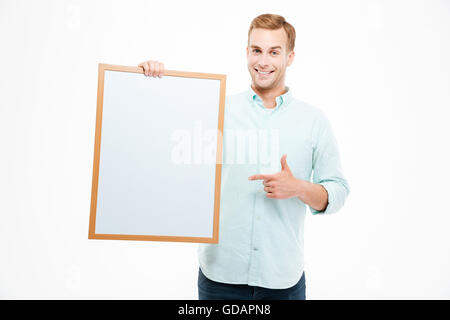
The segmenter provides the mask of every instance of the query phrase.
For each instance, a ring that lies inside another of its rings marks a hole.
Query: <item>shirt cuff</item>
[[[321,182],[323,183],[318,183],[323,186],[327,192],[328,196],[328,202],[326,207],[325,210],[320,211],[316,210],[311,207],[310,206],[310,210],[313,215],[318,214],[327,214],[335,212],[333,209],[335,202],[334,192],[333,187],[333,182]]]

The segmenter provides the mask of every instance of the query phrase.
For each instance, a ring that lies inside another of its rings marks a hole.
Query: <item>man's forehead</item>
[[[258,29],[253,29],[250,35],[249,44],[249,48],[257,48],[280,49],[284,49],[287,41],[287,37],[285,32],[282,28],[275,30],[271,30],[256,28]]]

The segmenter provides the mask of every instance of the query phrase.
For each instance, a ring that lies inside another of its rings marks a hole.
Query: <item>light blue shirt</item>
[[[343,205],[349,193],[349,186],[342,172],[338,148],[329,121],[321,110],[294,98],[288,86],[286,93],[276,98],[276,107],[272,109],[265,108],[261,99],[250,87],[246,92],[226,97],[223,144],[223,159],[221,183],[221,197],[219,225],[219,244],[200,244],[198,250],[200,268],[207,278],[219,282],[235,284],[244,284],[274,289],[282,289],[291,287],[297,283],[304,270],[304,225],[306,206],[298,197],[286,199],[271,199],[266,197],[262,180],[249,181],[247,177],[260,173],[275,173],[281,171],[280,160],[283,154],[287,154],[287,163],[296,178],[314,182],[322,185],[328,191],[328,204],[324,212],[319,212],[311,208],[312,214],[325,214],[337,212]]]

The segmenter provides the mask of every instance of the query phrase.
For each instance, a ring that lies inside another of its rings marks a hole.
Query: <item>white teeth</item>
[[[257,70],[258,73],[266,75],[267,74],[272,73],[270,72],[264,72]]]

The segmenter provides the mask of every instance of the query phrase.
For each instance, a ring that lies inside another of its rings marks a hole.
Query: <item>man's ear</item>
[[[289,66],[293,63],[295,56],[295,52],[292,50],[288,55],[288,59],[287,66]]]

